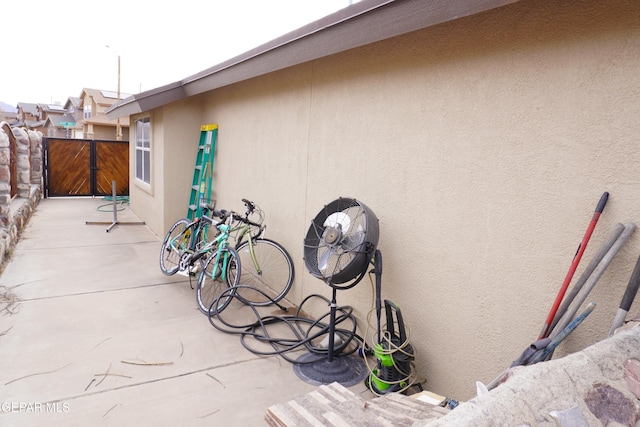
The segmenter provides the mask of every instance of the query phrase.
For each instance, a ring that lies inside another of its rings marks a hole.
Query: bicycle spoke
[[[293,262],[284,248],[276,242],[266,239],[254,239],[253,244],[254,257],[251,256],[250,244],[246,242],[239,247],[238,252],[242,267],[240,279],[241,288],[237,292],[246,300],[255,305],[267,305],[280,300],[286,295],[292,286],[294,275]]]
[[[216,251],[207,261],[199,277],[196,291],[196,295],[199,309],[205,314],[211,316],[223,310],[228,305],[232,298],[234,292],[223,292],[231,287],[234,288],[238,283],[238,277],[236,273],[239,262],[237,258],[237,254],[233,248],[224,248]]]
[[[179,269],[180,260],[189,240],[188,231],[189,220],[185,219],[180,219],[170,229],[166,235],[160,250],[160,267],[162,272],[166,275],[174,275]]]

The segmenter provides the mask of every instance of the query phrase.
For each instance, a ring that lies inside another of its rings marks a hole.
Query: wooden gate
[[[116,180],[116,192],[118,196],[129,196],[129,141],[102,141],[79,139],[43,138],[43,144],[44,154],[43,158],[44,168],[45,197],[68,196],[97,196],[112,195],[112,181]]]

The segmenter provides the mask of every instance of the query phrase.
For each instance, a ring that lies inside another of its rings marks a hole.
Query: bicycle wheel
[[[162,272],[166,275],[174,275],[179,269],[179,265],[182,255],[189,246],[191,232],[189,228],[190,220],[183,218],[175,222],[168,231],[163,241],[160,252],[160,267]]]
[[[216,250],[207,260],[199,277],[196,288],[196,296],[199,309],[205,314],[212,316],[222,311],[230,302],[234,294],[233,288],[237,287],[241,276],[237,273],[240,268],[241,262],[235,249],[231,247]],[[225,297],[219,298],[229,287],[233,290],[225,293]],[[226,259],[226,271],[222,271]],[[215,307],[212,306],[216,303]]]
[[[242,243],[237,249],[241,263],[240,284],[244,286],[237,290],[238,294],[254,305],[262,306],[271,304],[272,300],[277,302],[283,298],[291,288],[294,277],[294,267],[293,260],[285,249],[278,243],[269,239],[261,238],[253,240],[253,250],[255,257],[255,264],[252,257],[248,240]]]

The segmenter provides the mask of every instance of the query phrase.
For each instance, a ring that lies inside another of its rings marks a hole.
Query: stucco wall
[[[202,109],[200,100],[195,98],[183,101],[152,112],[146,112],[131,117],[131,125],[130,164],[135,165],[135,132],[136,120],[149,116],[152,125],[151,132],[152,147],[151,152],[151,184],[146,184],[135,178],[135,166],[130,169],[130,197],[131,209],[148,219],[144,220],[154,232],[163,237],[167,229],[178,219],[186,216],[200,131]]]
[[[214,91],[207,98],[168,106],[152,113],[163,120],[154,123],[154,150],[163,150],[162,171],[154,169],[154,194],[146,197],[132,188],[132,207],[160,236],[173,220],[169,206],[181,202],[185,213],[200,124],[216,123],[220,125],[214,182],[219,205],[240,210],[242,196],[256,201],[267,213],[268,235],[285,244],[296,261],[297,277],[290,297],[297,302],[312,292],[328,292],[328,287],[305,272],[301,243],[311,220],[322,207],[339,196],[356,197],[373,209],[380,221],[384,296],[397,302],[411,331],[419,373],[428,378],[427,387],[437,393],[464,400],[474,395],[476,379],[489,383],[537,336],[602,192],[612,194],[583,258],[584,268],[615,223],[636,220],[640,210],[639,173],[640,89],[640,3],[618,0],[609,2],[581,1],[556,2],[528,1],[375,44]],[[640,236],[635,234],[615,259],[588,299],[598,302],[598,308],[560,348],[557,357],[605,338],[640,250]],[[363,326],[374,293],[366,280],[355,288],[338,294],[338,304],[353,304]],[[164,194],[163,221],[155,221],[155,203]]]

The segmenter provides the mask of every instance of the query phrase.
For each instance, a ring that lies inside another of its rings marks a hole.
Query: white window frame
[[[151,186],[151,128],[150,117],[143,117],[135,120],[135,140],[134,173],[137,181],[146,185]]]

